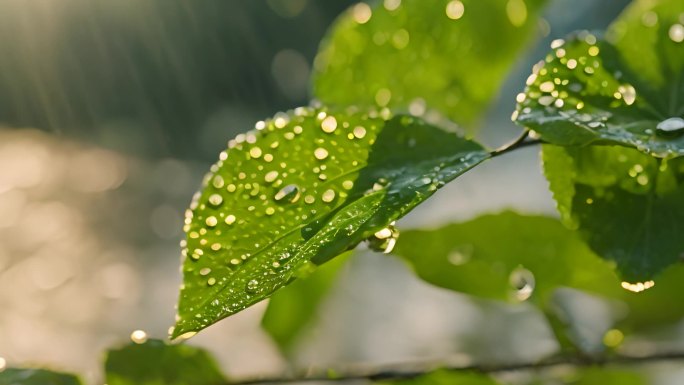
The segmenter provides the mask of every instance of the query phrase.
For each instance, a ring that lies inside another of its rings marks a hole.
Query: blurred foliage
[[[26,369],[8,368],[0,371],[0,385],[81,385],[82,383],[76,376],[42,369]]]
[[[179,317],[172,336],[191,335],[224,318],[271,296],[275,291],[374,234],[377,238],[388,239],[392,234],[383,229],[428,198],[438,189],[491,156],[480,145],[409,116],[382,117],[372,114],[327,112],[323,109],[302,108],[257,124],[257,130],[238,136],[220,156],[219,161],[205,180],[205,188],[191,205],[186,217],[187,244],[184,248],[184,280],[179,301]]]
[[[212,356],[204,350],[186,345],[170,345],[160,340],[150,340],[141,344],[133,343],[118,349],[108,350],[105,365],[105,372],[107,385],[217,385],[227,383]]]
[[[538,28],[538,16],[546,0],[521,1],[481,0],[450,1],[446,0],[413,0],[393,1],[389,0],[377,3],[372,9],[363,3],[353,7],[340,17],[323,42],[316,58],[313,79],[315,96],[327,104],[389,107],[393,110],[421,115],[432,110],[472,130],[491,100],[495,97],[505,77]]]

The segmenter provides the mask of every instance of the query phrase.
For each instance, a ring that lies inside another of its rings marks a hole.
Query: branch
[[[643,364],[657,361],[684,360],[684,351],[680,352],[661,352],[646,356],[636,356],[618,355],[603,357],[591,358],[575,356],[561,356],[542,361],[492,365],[477,364],[471,365],[460,365],[446,362],[432,363],[425,362],[392,364],[376,367],[350,367],[343,370],[308,370],[297,375],[289,376],[256,378],[232,381],[230,385],[283,384],[314,382],[346,382],[360,380],[376,381],[387,380],[400,380],[411,379],[425,375],[438,370],[443,370],[457,372],[477,372],[485,374],[525,370],[536,370],[560,366],[587,367],[591,366]]]
[[[522,148],[529,146],[540,144],[545,142],[539,139],[532,139],[528,140],[530,132],[528,129],[525,129],[519,137],[514,140],[510,143],[499,148],[495,150],[491,153],[491,156],[494,157]]]

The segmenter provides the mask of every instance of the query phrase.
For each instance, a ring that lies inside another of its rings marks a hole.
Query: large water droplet
[[[259,282],[256,280],[253,279],[249,281],[248,282],[246,286],[246,291],[249,293],[256,293],[259,287]]]
[[[148,336],[146,332],[142,330],[136,330],[131,333],[130,337],[131,341],[135,343],[136,344],[142,344],[146,342],[148,338]]]
[[[535,279],[534,274],[530,271],[522,267],[518,267],[512,271],[509,277],[509,282],[512,287],[514,291],[514,297],[520,301],[524,301],[530,298],[534,291],[536,282]]]
[[[380,252],[387,254],[391,253],[395,246],[399,236],[399,230],[394,226],[395,222],[391,222],[387,227],[380,230],[375,233],[374,236],[367,239],[368,247],[372,250]]]
[[[657,133],[663,136],[675,136],[684,133],[684,119],[677,117],[673,117],[662,121],[656,126]]]
[[[293,184],[291,184],[284,187],[276,193],[275,197],[274,197],[276,201],[280,201],[285,200],[291,203],[295,202],[299,199],[300,195],[300,190],[298,186]]]

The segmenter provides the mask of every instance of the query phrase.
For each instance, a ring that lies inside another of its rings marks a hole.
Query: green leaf
[[[80,385],[83,383],[74,375],[62,373],[41,369],[30,369],[8,368],[7,369],[0,371],[0,384],[7,385]]]
[[[593,367],[591,368],[583,369],[566,379],[563,383],[570,385],[595,385],[599,384],[604,385],[648,385],[649,381],[640,373],[631,370],[623,369],[611,369],[603,367]]]
[[[380,384],[403,385],[497,385],[499,383],[487,375],[473,372],[457,371],[439,370],[434,372],[411,379],[388,381],[381,381]]]
[[[499,214],[482,216],[467,222],[447,225],[436,230],[423,230],[403,231],[395,252],[410,264],[418,276],[428,282],[441,287],[484,298],[511,301],[530,300],[544,307],[548,304],[551,295],[556,288],[565,286],[618,297],[623,291],[616,276],[608,264],[595,256],[580,239],[555,219],[538,216],[524,216],[511,212],[504,212]]]
[[[544,170],[564,221],[571,227],[578,229],[594,251],[602,257],[615,262],[622,278],[632,283],[652,280],[654,276],[668,266],[680,261],[684,248],[684,238],[680,237],[684,229],[684,159],[661,160],[628,148],[612,146],[568,147],[564,148],[547,145],[543,148]]]
[[[531,37],[537,26],[537,17],[546,0],[404,0],[379,2],[372,8],[361,2],[344,13],[334,25],[321,45],[314,67],[314,96],[327,104],[381,106],[422,115],[427,108],[433,109],[457,123],[472,127],[499,89],[508,72]]]
[[[183,252],[186,258],[183,264],[184,281],[179,300],[178,319],[172,337],[188,336],[267,297],[300,275],[307,274],[317,266],[353,247],[402,216],[429,197],[439,188],[489,157],[489,153],[479,145],[408,116],[385,117],[353,112],[335,113],[301,107],[291,114],[277,114],[274,120],[257,123],[257,130],[237,136],[205,179],[205,188],[196,198],[187,212],[186,223],[187,240]]]
[[[106,379],[107,385],[215,385],[226,384],[227,382],[213,358],[209,353],[201,349],[186,345],[170,345],[160,340],[150,340],[142,344],[133,343],[118,349],[108,351],[105,364]]]
[[[270,335],[278,345],[282,351],[286,353],[290,352],[300,333],[305,330],[317,313],[318,307],[335,282],[342,268],[350,256],[346,254],[334,259],[320,267],[315,274],[305,277],[301,277],[288,286],[277,292],[271,297],[266,311],[262,320],[262,326]]]
[[[535,66],[533,74],[528,78],[526,91],[518,96],[518,107],[513,116],[517,123],[535,130],[543,140],[560,145],[595,144],[612,144],[635,148],[658,157],[676,157],[684,155],[684,50],[684,21],[680,18],[684,11],[684,3],[680,0],[659,0],[655,1],[636,1],[613,24],[607,32],[605,40],[587,32],[581,32],[570,37],[566,42],[559,40],[552,42],[552,50],[542,62]]]

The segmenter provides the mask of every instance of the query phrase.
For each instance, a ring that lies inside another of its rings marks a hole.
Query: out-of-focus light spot
[[[293,18],[301,14],[308,4],[308,0],[267,0],[269,7],[276,13],[280,16],[284,18]]]
[[[446,16],[453,20],[457,20],[464,16],[465,8],[462,2],[458,0],[452,0],[447,4],[446,9]]]
[[[134,268],[128,264],[123,262],[116,262],[105,266],[98,272],[97,279],[100,289],[101,295],[108,299],[115,300],[124,300],[130,303],[136,302],[140,295],[140,284],[138,274]]]
[[[310,68],[307,59],[300,52],[290,49],[286,49],[278,52],[274,57],[271,66],[271,73],[280,89],[290,100],[297,100],[306,98],[308,90],[308,81],[310,72]]]
[[[171,239],[179,235],[182,224],[181,214],[175,209],[168,205],[160,205],[153,210],[150,216],[150,226],[155,234],[164,239]]]
[[[549,23],[546,19],[542,18],[540,18],[538,22],[540,32],[543,37],[546,37],[550,35],[551,31],[551,27]]]
[[[393,11],[397,9],[401,6],[401,0],[384,0],[384,2],[383,4],[386,10],[387,9],[389,11]]]
[[[74,189],[78,191],[92,193],[115,189],[121,185],[127,176],[126,164],[123,158],[110,151],[98,149],[82,151],[71,159],[69,170],[69,178]]]
[[[392,43],[396,49],[404,49],[408,45],[410,40],[410,36],[408,31],[404,29],[399,29],[393,34],[392,39]]]
[[[425,100],[421,98],[418,98],[414,100],[409,104],[409,113],[412,115],[417,116],[421,116],[425,114],[426,110],[426,104]]]
[[[655,12],[651,11],[649,11],[645,13],[642,16],[641,20],[643,25],[647,27],[652,27],[658,24],[658,16]]]
[[[387,106],[391,99],[392,95],[392,94],[390,90],[385,88],[382,88],[377,91],[375,96],[375,100],[378,105],[382,107]]]
[[[620,330],[616,329],[611,329],[604,334],[603,341],[604,345],[608,347],[614,348],[620,345],[624,339],[624,334]]]
[[[634,283],[624,282],[621,283],[621,287],[625,289],[626,290],[637,293],[642,292],[655,286],[655,282],[651,280],[650,281]]]
[[[528,14],[526,5],[524,0],[508,0],[506,7],[506,13],[508,18],[512,25],[516,27],[520,27],[524,25],[527,19]]]
[[[671,40],[677,43],[681,43],[684,39],[684,26],[681,24],[673,24],[670,28],[668,32],[668,34]]]
[[[6,360],[2,357],[0,357],[0,372],[4,371],[6,367]]]
[[[0,214],[0,229],[13,226],[18,221],[27,200],[26,194],[20,190],[11,190],[0,194]]]
[[[352,9],[352,14],[353,18],[357,23],[361,24],[365,24],[371,19],[372,15],[372,11],[369,5],[365,3],[359,3],[354,5]]]
[[[131,341],[137,344],[142,344],[146,342],[148,338],[148,336],[146,332],[142,330],[136,330],[131,333],[130,337]]]

